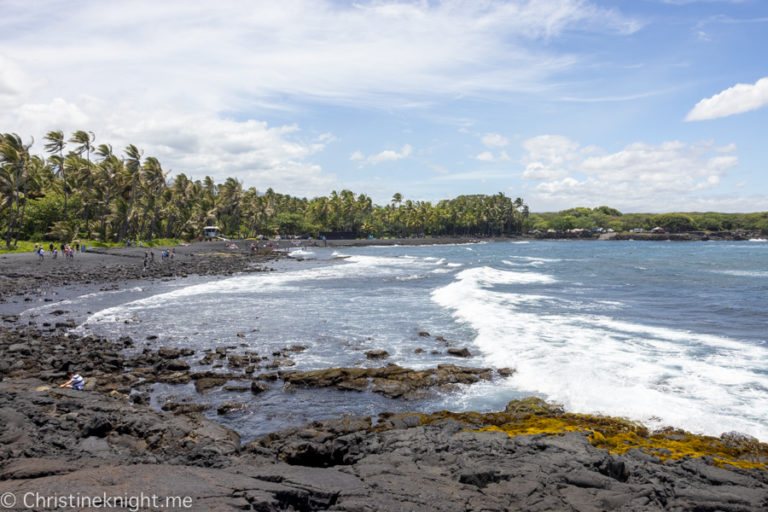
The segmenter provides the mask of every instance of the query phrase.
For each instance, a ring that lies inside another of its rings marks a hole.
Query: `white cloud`
[[[705,98],[698,102],[685,118],[686,121],[696,121],[714,119],[746,112],[760,108],[768,104],[768,76],[759,80],[754,84],[737,84],[709,98]]]
[[[337,2],[329,0],[288,0],[280,3],[227,0],[192,5],[182,0],[119,2],[47,0],[43,2],[6,0],[0,18],[0,127],[41,140],[46,131],[86,129],[117,148],[131,142],[159,158],[167,168],[193,175],[234,176],[249,186],[298,182],[303,190],[320,191],[334,180],[311,160],[331,139],[304,140],[299,129],[263,124],[264,109],[289,110],[311,102],[381,108],[411,108],[458,97],[483,97],[543,91],[553,76],[578,64],[579,57],[558,52],[540,44],[572,30],[626,35],[639,29],[640,23],[587,0],[529,1],[525,2],[454,0],[437,2],[380,0]],[[411,148],[368,156],[370,164],[406,158]]]
[[[573,68],[582,59],[544,44],[571,31],[628,34],[640,29],[639,22],[589,0],[554,0],[546,1],[464,0],[426,1],[368,0],[341,2],[326,0],[288,0],[280,2],[233,0],[191,4],[182,0],[116,2],[48,0],[38,2],[4,0],[0,20],[0,127],[41,140],[46,131],[83,129],[95,132],[99,140],[120,148],[130,141],[161,160],[165,167],[196,176],[237,177],[247,186],[269,186],[293,193],[322,190],[334,181],[311,159],[333,140],[322,136],[308,140],[298,127],[267,125],[264,110],[285,112],[315,103],[389,109],[414,108],[460,97],[498,97],[546,90],[553,76]],[[410,156],[411,146],[367,157],[370,165]]]
[[[571,29],[626,34],[640,29],[638,22],[584,0],[566,0],[510,2],[500,0],[423,2],[366,1],[343,4],[326,0],[292,0],[278,3],[225,0],[193,7],[181,0],[139,0],[128,3],[106,3],[95,0],[85,0],[73,5],[62,0],[37,3],[11,2],[3,6],[6,22],[0,21],[3,49],[17,64],[67,99],[82,92],[110,98],[182,101],[211,108],[229,108],[239,101],[268,101],[278,98],[320,99],[327,102],[395,106],[430,101],[436,96],[475,95],[540,90],[549,76],[577,63],[578,58],[545,52],[536,42],[561,35]]]
[[[498,162],[511,160],[506,151],[502,151],[495,155],[490,151],[486,151],[477,155],[475,158],[480,161],[489,162]]]
[[[570,161],[578,157],[577,151],[579,144],[563,136],[547,135],[542,135],[524,141],[523,147],[529,154],[522,160],[526,167],[522,175],[525,180],[543,181],[561,178],[568,174],[567,167]]]
[[[396,150],[386,150],[374,155],[369,156],[365,161],[369,164],[376,165],[385,162],[400,160],[410,156],[413,150],[412,146],[406,143],[398,153]]]
[[[233,176],[245,184],[263,190],[269,187],[297,195],[327,194],[334,185],[335,177],[324,173],[320,167],[308,160],[335,139],[327,133],[313,138],[303,139],[299,128],[294,125],[270,126],[265,122],[251,120],[241,121],[221,119],[208,113],[187,114],[174,110],[157,109],[150,113],[133,111],[129,106],[108,107],[96,99],[80,97],[73,104],[57,98],[47,104],[27,104],[18,110],[15,117],[0,112],[0,125],[26,126],[39,135],[32,151],[43,154],[42,135],[53,129],[62,129],[67,135],[79,129],[88,130],[95,126],[96,144],[109,143],[117,155],[132,142],[144,150],[144,155],[157,157],[167,171],[182,172],[197,180],[208,174],[219,182]]]
[[[486,151],[479,154],[475,157],[478,160],[483,161],[490,162],[494,161],[494,157],[492,153],[490,151]]]
[[[712,142],[688,144],[678,141],[665,142],[658,145],[634,143],[615,153],[607,153],[595,147],[584,147],[565,137],[547,135],[529,139],[522,144],[529,152],[523,178],[539,182],[530,200],[531,204],[554,205],[560,207],[604,204],[606,195],[612,197],[611,206],[637,211],[661,211],[680,208],[681,204],[690,204],[701,199],[696,192],[716,190],[727,172],[738,165],[738,156],[723,154],[723,149],[733,151],[735,147],[716,148]]]
[[[357,161],[364,160],[365,158],[364,154],[358,150],[352,153],[349,158],[352,161]]]
[[[505,147],[509,144],[509,140],[505,137],[499,134],[495,133],[486,133],[481,139],[483,145],[489,148]]]

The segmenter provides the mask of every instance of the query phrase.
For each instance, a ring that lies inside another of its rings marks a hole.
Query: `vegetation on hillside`
[[[635,229],[650,230],[658,226],[669,232],[708,231],[712,232],[741,230],[746,231],[761,231],[768,234],[768,212],[748,213],[734,213],[730,214],[711,212],[702,213],[698,212],[657,214],[633,213],[623,214],[616,209],[605,206],[601,206],[593,209],[582,207],[573,208],[554,213],[531,213],[528,219],[527,230],[546,231],[550,229],[557,231],[567,231],[573,229],[612,229],[618,233]]]
[[[32,155],[33,141],[26,143],[16,134],[0,134],[0,225],[6,246],[15,246],[18,240],[46,240],[69,241],[78,238],[108,242],[154,239],[158,237],[192,239],[200,236],[205,225],[218,225],[226,236],[246,236],[285,234],[314,236],[335,232],[357,237],[518,234],[525,228],[528,209],[521,198],[513,200],[503,194],[462,196],[436,203],[409,200],[396,193],[388,205],[374,205],[370,197],[347,190],[309,199],[244,187],[237,179],[229,178],[218,184],[210,177],[194,180],[181,172],[169,179],[160,162],[132,144],[118,151],[108,144],[97,144],[93,132],[77,131],[67,139],[62,131],[51,131],[45,136],[44,155]]]
[[[338,233],[358,237],[392,237],[458,235],[487,236],[518,234],[534,230],[563,232],[574,229],[623,231],[661,227],[671,232],[702,230],[708,231],[741,230],[768,232],[768,212],[744,214],[698,213],[626,214],[607,206],[592,208],[578,207],[555,213],[529,214],[528,207],[520,197],[514,200],[501,193],[490,195],[464,195],[435,203],[405,199],[398,192],[387,205],[375,205],[369,196],[345,190],[310,199],[281,194],[271,190],[244,189],[242,183],[231,177],[217,184],[210,176],[195,180],[180,172],[171,178],[158,160],[131,144],[118,151],[108,144],[97,144],[93,132],[77,131],[67,138],[62,131],[51,131],[44,138],[42,155],[32,154],[33,140],[26,142],[15,133],[0,134],[0,232],[6,247],[16,246],[18,240],[71,241],[76,238],[94,240],[104,244],[140,239],[146,241],[159,238],[193,239],[199,237],[203,226],[218,225],[226,236],[249,236],[282,234],[317,236],[322,233]]]

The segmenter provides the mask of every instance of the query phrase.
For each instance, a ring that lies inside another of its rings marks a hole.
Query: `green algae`
[[[567,432],[584,432],[593,446],[619,455],[635,449],[654,456],[661,461],[708,457],[714,465],[725,468],[759,469],[768,470],[768,445],[748,436],[728,434],[718,437],[699,435],[680,430],[668,428],[652,432],[642,424],[622,418],[570,413],[565,413],[559,405],[548,403],[533,396],[525,399],[510,401],[504,412],[486,413],[469,412],[459,413],[444,411],[418,415],[422,424],[434,424],[449,421],[463,423],[471,432],[500,431],[512,437],[524,435],[561,435]],[[409,417],[411,423],[417,418]]]

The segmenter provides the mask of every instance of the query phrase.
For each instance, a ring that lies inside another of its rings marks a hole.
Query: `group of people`
[[[151,263],[155,262],[155,258],[154,249],[149,250],[144,252],[144,257],[143,270],[146,271]],[[173,261],[175,256],[175,247],[169,250],[165,249],[161,251],[161,260],[164,261],[169,260]]]
[[[86,248],[85,244],[80,244],[79,242],[75,242],[73,247],[68,244],[61,243],[58,249],[52,242],[48,245],[48,251],[51,255],[52,259],[57,259],[60,250],[61,254],[67,259],[74,259],[75,252],[85,252]],[[43,244],[35,244],[34,251],[38,256],[40,262],[44,261],[46,252],[46,250]]]

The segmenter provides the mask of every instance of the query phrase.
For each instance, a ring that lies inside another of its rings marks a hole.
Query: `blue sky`
[[[99,143],[111,143],[117,152],[131,142],[159,159],[167,170],[195,177],[236,178],[246,186],[310,197],[345,188],[369,194],[382,205],[397,191],[409,199],[433,201],[467,193],[501,193],[525,199],[533,211],[553,211],[571,207],[607,205],[629,212],[768,210],[768,2],[761,0],[556,0],[340,1],[314,0],[189,2],[180,0],[120,2],[0,0],[0,130],[37,139],[33,151],[42,153],[42,137],[48,130],[91,130]]]

